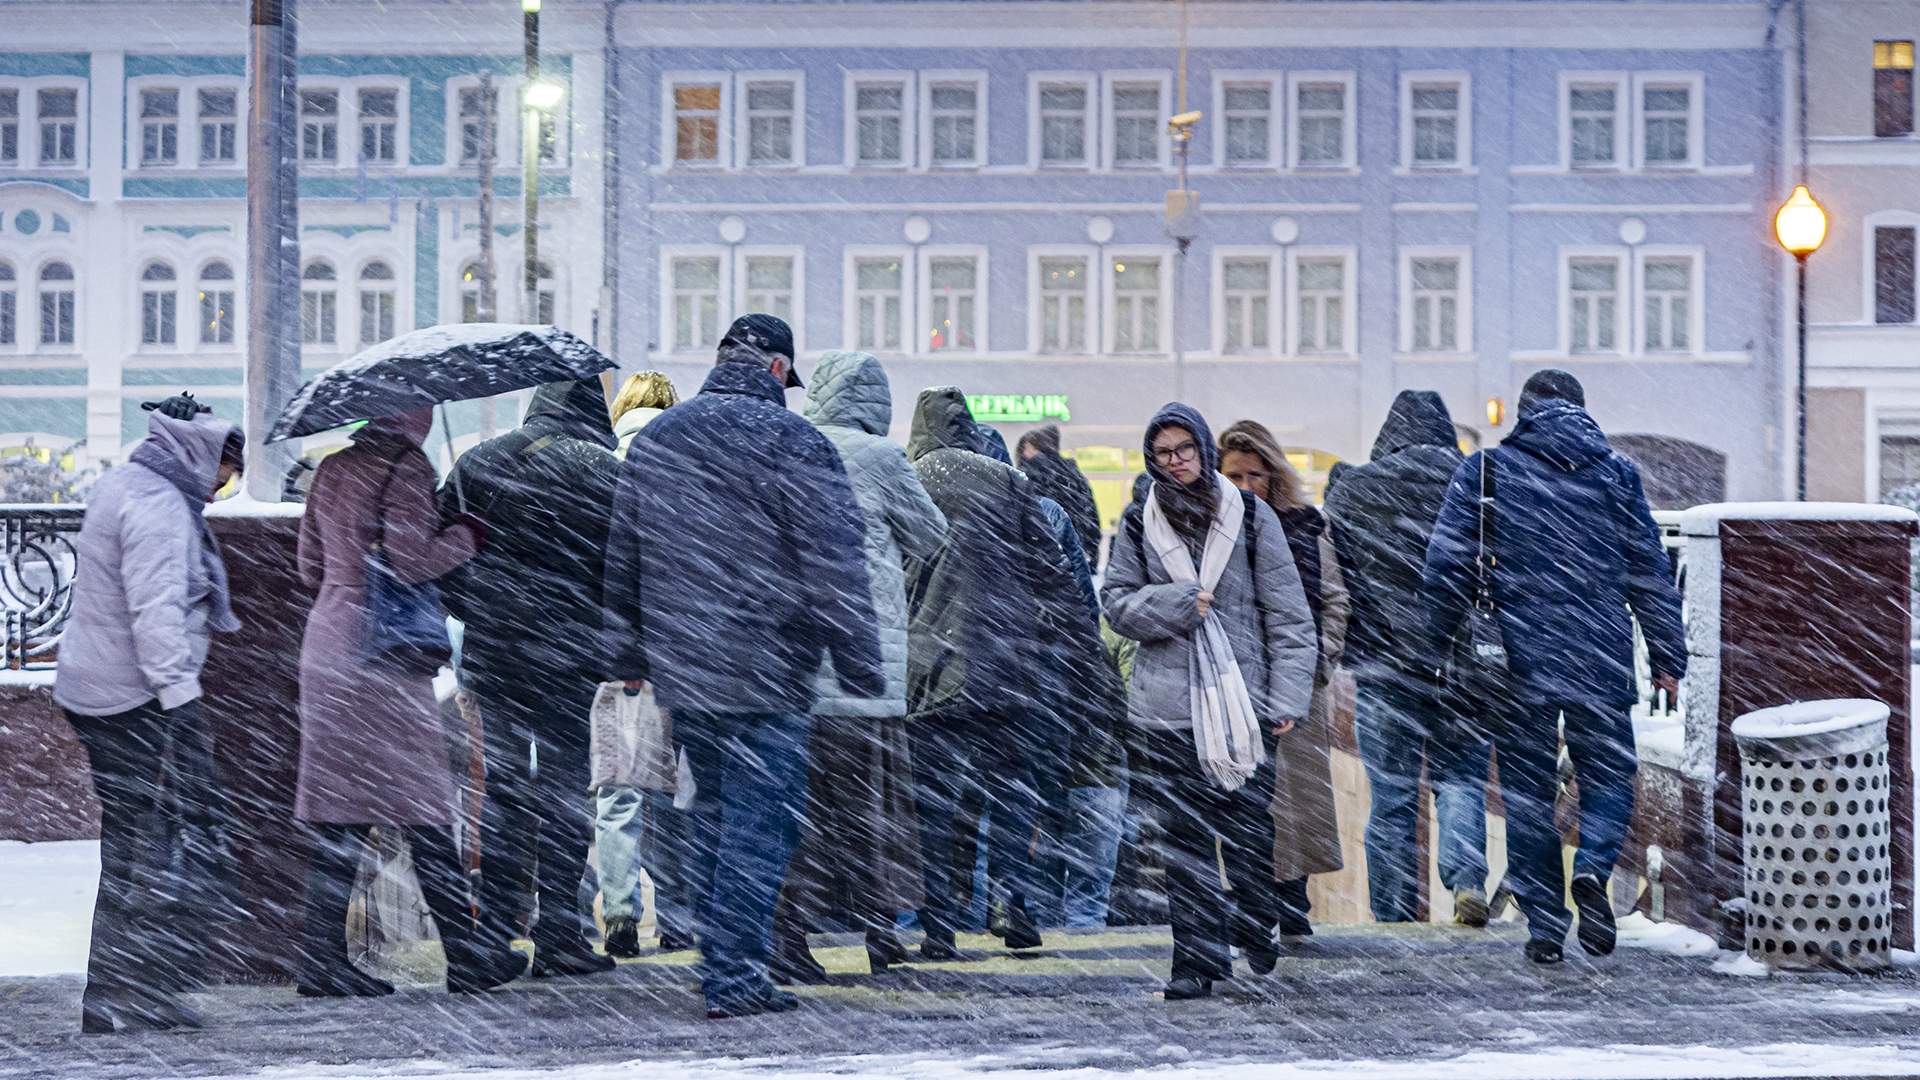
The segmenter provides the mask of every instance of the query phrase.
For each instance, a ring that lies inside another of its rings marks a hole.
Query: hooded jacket
[[[908,624],[905,563],[932,559],[946,541],[947,524],[900,447],[886,439],[892,419],[891,385],[880,361],[868,353],[830,352],[822,356],[810,379],[804,415],[837,449],[865,519],[865,551],[876,627],[886,678],[886,693],[879,698],[860,698],[841,691],[830,662],[820,672],[815,712],[824,716],[905,717],[907,710]]]
[[[1407,390],[1397,396],[1375,442],[1369,463],[1344,469],[1324,504],[1352,603],[1345,662],[1361,681],[1428,680],[1429,658],[1424,654],[1428,612],[1421,599],[1422,570],[1431,536],[1451,480],[1462,459],[1452,421],[1443,401],[1436,392]]]
[[[1089,569],[1098,569],[1102,532],[1099,515],[1091,487],[1076,463],[1062,456],[1059,451],[1059,432],[1057,427],[1050,425],[1035,433],[1038,437],[1031,440],[1038,453],[1018,465],[1032,484],[1036,494],[1053,500],[1068,514]]]
[[[1474,590],[1479,529],[1480,467],[1483,453],[1493,470],[1495,522],[1493,592],[1508,650],[1513,691],[1521,702],[1625,709],[1636,699],[1631,612],[1641,625],[1654,674],[1681,677],[1687,665],[1680,599],[1635,465],[1612,450],[1598,425],[1582,407],[1548,400],[1522,418],[1501,446],[1466,459],[1453,476],[1425,562],[1423,600],[1429,616],[1428,634],[1436,660],[1455,637]]]
[[[212,562],[220,558],[200,517],[205,503],[193,504],[175,483],[151,468],[132,462],[106,471],[92,488],[77,539],[72,606],[61,643],[53,697],[58,706],[83,716],[111,716],[157,700],[162,709],[177,709],[201,696],[200,676],[213,632],[230,632],[240,627],[229,612],[216,609]],[[156,411],[149,414],[149,435],[144,445],[164,453],[211,496],[225,442],[234,425],[205,415],[181,421]]]
[[[487,441],[462,455],[439,495],[444,512],[458,509],[457,490],[464,493],[466,509],[487,525],[487,539],[479,554],[442,583],[449,609],[466,624],[462,653],[462,676],[482,697],[513,694],[552,678],[597,681],[605,676],[600,597],[615,480],[614,435],[599,379],[543,385],[533,395],[522,427]],[[585,716],[567,719],[585,724]]]
[[[1246,511],[1240,535],[1216,588],[1212,606],[1230,640],[1256,714],[1263,725],[1307,718],[1318,660],[1318,643],[1314,622],[1281,524],[1268,504],[1238,492]],[[1188,730],[1192,726],[1191,635],[1201,622],[1198,582],[1176,582],[1144,541],[1144,502],[1129,507],[1111,551],[1101,597],[1109,624],[1116,633],[1140,642],[1128,683],[1128,716],[1136,727]],[[1216,480],[1217,453],[1211,430],[1192,408],[1177,404],[1162,409],[1148,426],[1145,445],[1155,485],[1174,482],[1152,455],[1152,439],[1165,427],[1177,425],[1193,433],[1205,481]],[[1165,493],[1153,489],[1146,498],[1160,498]]]
[[[613,678],[652,680],[664,707],[699,712],[758,713],[809,712],[816,702],[816,673],[829,655],[841,689],[863,698],[886,693],[864,548],[864,519],[837,450],[815,427],[786,408],[783,386],[758,364],[717,363],[698,395],[667,410],[647,425],[641,448],[622,464],[608,549],[605,602]]]
[[[1022,473],[979,452],[981,435],[958,388],[942,387],[924,390],[917,401],[907,452],[928,494],[948,521],[948,543],[931,557],[914,561],[908,566],[909,638],[908,696],[910,717],[976,712],[1004,715],[1019,709],[1057,709],[1061,695],[1058,670],[1045,661],[1050,654],[1038,604],[1047,590],[1070,586],[1070,575],[1055,557],[1059,553]]]

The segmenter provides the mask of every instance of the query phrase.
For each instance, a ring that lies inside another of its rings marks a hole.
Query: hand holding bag
[[[602,683],[590,708],[591,737],[590,746],[590,787],[628,787],[672,794],[676,789],[676,764],[667,712],[659,707],[650,684],[645,684],[637,691],[629,691],[622,682]]]
[[[366,599],[363,655],[369,660],[430,672],[451,661],[452,652],[445,608],[436,582],[409,584],[403,581],[391,565],[385,549],[385,496],[399,468],[396,458],[377,494],[374,509],[379,521],[379,535],[365,557],[364,570]]]

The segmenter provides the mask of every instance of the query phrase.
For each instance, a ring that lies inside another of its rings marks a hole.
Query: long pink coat
[[[387,557],[397,574],[410,584],[434,580],[474,557],[477,539],[467,525],[442,526],[433,495],[435,476],[432,465],[415,445],[394,456],[398,443],[384,438],[373,449],[361,442],[324,460],[315,476],[300,530],[298,564],[305,584],[318,590],[302,645],[300,706],[301,752],[295,811],[300,820],[335,824],[448,825],[457,820],[455,785],[430,674],[370,663],[362,654],[365,625],[364,563],[384,516]],[[374,501],[390,469],[398,468],[379,508]]]

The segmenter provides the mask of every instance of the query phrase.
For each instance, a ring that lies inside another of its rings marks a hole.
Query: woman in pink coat
[[[434,501],[435,471],[420,445],[431,426],[431,411],[421,410],[372,422],[354,436],[352,446],[324,460],[315,476],[302,522],[298,558],[302,579],[319,594],[308,620],[301,654],[301,749],[295,815],[310,826],[314,846],[308,869],[298,989],[303,996],[379,996],[394,987],[353,967],[345,948],[345,927],[351,889],[370,825],[402,829],[408,838],[420,884],[445,946],[450,991],[482,991],[515,978],[523,962],[504,942],[480,942],[453,840],[456,806],[455,786],[432,683],[433,661],[406,664],[366,656],[366,559],[374,544],[383,542],[388,564],[405,584],[433,581],[475,556],[482,527],[471,519],[443,525]]]

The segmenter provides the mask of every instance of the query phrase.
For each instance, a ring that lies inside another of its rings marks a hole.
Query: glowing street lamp
[[[1822,246],[1828,227],[1827,214],[1805,184],[1799,184],[1777,211],[1774,220],[1775,235],[1779,245],[1796,259],[1797,313],[1796,322],[1797,344],[1797,403],[1796,494],[1800,501],[1806,500],[1807,405],[1807,259]]]
[[[543,79],[529,84],[524,94],[525,103],[531,108],[545,112],[557,108],[565,96],[565,86],[557,81]]]

